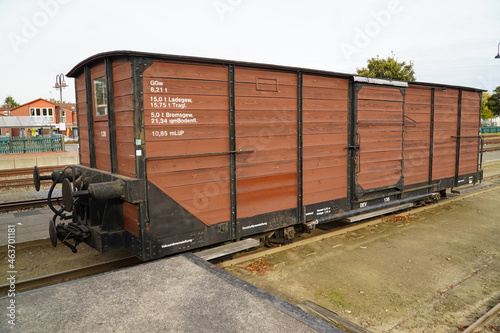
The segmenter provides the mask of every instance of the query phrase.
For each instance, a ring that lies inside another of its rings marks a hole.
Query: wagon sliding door
[[[353,176],[353,192],[355,200],[361,201],[379,198],[383,196],[387,196],[385,200],[390,200],[389,196],[396,191],[403,191],[403,146],[404,88],[381,86],[376,86],[357,83],[355,87],[355,101],[354,128],[352,141],[354,141],[357,154],[353,154],[352,170]]]

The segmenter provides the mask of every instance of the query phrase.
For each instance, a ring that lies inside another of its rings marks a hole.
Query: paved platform
[[[60,332],[64,331],[79,332],[279,332],[287,333],[296,332],[343,332],[334,327],[256,287],[189,253],[58,285],[18,294],[13,298],[4,297],[0,299],[0,307],[5,313],[11,299],[15,299],[16,310],[15,327],[10,327],[6,313],[0,317],[0,332]]]
[[[14,154],[4,154],[0,155],[0,170],[31,168],[36,165],[40,167],[49,166],[77,164],[79,163],[79,152],[72,149],[73,150],[67,151],[42,152],[36,153]]]
[[[16,225],[16,243],[20,243],[34,241],[49,238],[49,222],[55,214],[47,207],[39,208],[20,211],[14,211],[4,212],[0,211],[0,246],[3,246],[7,244],[7,229],[9,225]],[[16,196],[19,192],[12,192],[6,191],[0,192],[0,202],[8,202],[10,197],[11,198],[22,200],[47,198],[48,190],[42,190],[38,192],[32,190],[24,193],[22,197],[17,198]],[[61,196],[61,190],[57,187],[54,191],[53,196]],[[55,208],[60,208],[56,204]]]
[[[49,239],[49,222],[52,218],[54,214],[49,208],[44,208],[42,209],[37,209],[21,211],[15,211],[0,213],[0,246],[7,245],[8,237],[7,229],[9,225],[16,225],[16,243],[20,243],[34,241],[42,239]]]
[[[483,155],[483,164],[486,163],[496,162],[500,162],[500,150],[496,150],[498,151],[485,152]]]

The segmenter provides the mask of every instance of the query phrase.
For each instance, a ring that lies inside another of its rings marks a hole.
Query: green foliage
[[[496,87],[492,94],[488,99],[486,103],[486,105],[491,111],[494,117],[495,116],[500,116],[500,86],[499,86],[497,87]]]
[[[484,119],[490,119],[494,117],[493,113],[492,112],[487,105],[487,103],[490,97],[491,97],[488,93],[484,92],[482,93],[481,108],[481,118]]]
[[[386,59],[380,59],[378,54],[376,58],[372,58],[367,60],[368,63],[366,68],[357,69],[357,73],[360,75],[372,77],[392,79],[402,80],[407,81],[416,81],[413,61],[410,60],[410,64],[406,64],[406,62],[399,62],[395,55],[391,51],[391,55]]]
[[[17,103],[12,96],[7,96],[4,101],[4,104],[2,106],[3,108],[7,108],[8,107],[7,105],[10,101],[10,105],[9,108],[11,109],[19,106],[21,105]]]
[[[61,102],[59,99],[50,98],[49,101],[55,104],[59,105]],[[63,99],[62,101],[63,104],[66,104],[71,103]]]

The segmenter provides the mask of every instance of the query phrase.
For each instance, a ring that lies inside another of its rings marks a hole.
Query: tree
[[[493,116],[500,116],[500,86],[499,86],[495,88],[493,92],[494,92],[488,99],[486,103],[486,106],[490,109],[493,114]]]
[[[58,98],[57,100],[53,98],[50,98],[49,101],[55,104],[60,104],[60,100]],[[63,99],[62,103],[64,104],[68,104],[71,103]]]
[[[17,103],[12,96],[7,96],[4,101],[4,104],[1,106],[4,108],[8,108],[6,107],[13,108],[20,106],[21,105]],[[8,107],[8,103],[10,102],[10,104]]]
[[[410,64],[406,64],[406,62],[399,62],[395,55],[391,51],[391,55],[386,59],[382,59],[378,56],[367,60],[368,63],[366,68],[357,69],[357,74],[372,77],[394,79],[402,80],[407,81],[416,81],[415,74],[413,61],[410,60]]]
[[[488,101],[491,96],[488,93],[484,92],[482,93],[481,108],[481,118],[484,119],[490,119],[494,117],[493,113],[492,112],[487,105]]]

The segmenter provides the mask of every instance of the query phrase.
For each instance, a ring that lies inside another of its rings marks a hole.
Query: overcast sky
[[[80,61],[94,54],[114,50],[132,50],[284,65],[351,73],[366,65],[366,60],[377,55],[385,59],[393,51],[400,61],[413,61],[418,81],[452,84],[491,90],[500,85],[500,59],[495,59],[500,41],[500,0],[355,0],[351,1],[325,0],[157,0],[124,0],[118,1],[94,0],[0,0],[0,101],[10,94],[20,104],[39,98],[59,98],[59,92],[53,88],[56,74],[66,73]],[[63,90],[63,100],[75,101],[73,79],[68,79],[69,88]]]

